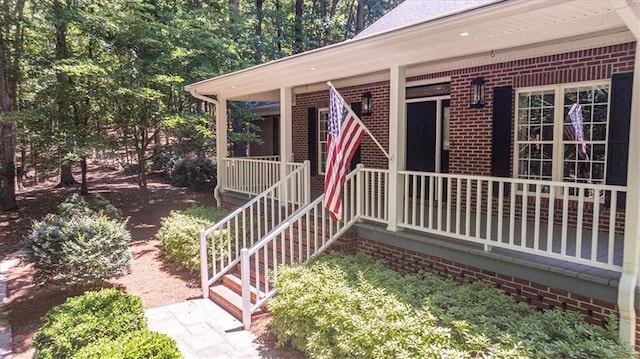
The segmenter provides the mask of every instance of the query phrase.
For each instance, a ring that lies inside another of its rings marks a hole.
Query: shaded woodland
[[[168,154],[195,155],[211,154],[215,146],[215,135],[212,131],[214,119],[210,108],[183,91],[184,85],[239,69],[345,40],[353,36],[398,4],[401,0],[126,0],[107,1],[85,0],[0,0],[0,210],[16,210],[16,179],[28,174],[36,182],[55,176],[59,176],[59,186],[81,185],[81,193],[89,192],[86,179],[87,161],[109,161],[131,171],[143,193],[147,188],[147,170]],[[247,104],[233,102],[229,107],[229,120],[242,123],[242,131],[229,132],[229,143],[261,141],[252,123],[258,119],[247,111]],[[73,177],[72,167],[79,165],[82,170],[80,178]]]

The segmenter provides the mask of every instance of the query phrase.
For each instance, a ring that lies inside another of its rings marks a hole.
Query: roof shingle
[[[356,39],[367,37],[374,35],[383,33],[421,23],[463,12],[475,8],[503,0],[406,0],[395,8],[390,11],[371,25],[354,37]]]

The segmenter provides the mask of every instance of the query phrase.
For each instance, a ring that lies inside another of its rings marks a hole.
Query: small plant
[[[200,264],[199,239],[199,231],[211,226],[218,220],[224,217],[226,213],[219,209],[200,206],[193,206],[181,211],[173,211],[166,217],[162,219],[161,227],[155,236],[161,241],[162,247],[168,258],[181,267],[193,271],[198,271]],[[224,232],[220,232],[216,239],[216,243],[224,242],[225,247],[231,236]]]
[[[25,239],[26,260],[34,266],[35,272],[33,279],[36,283],[52,282],[62,287],[98,284],[105,280],[119,277],[127,273],[131,265],[132,257],[129,245],[131,237],[124,221],[107,217],[108,214],[119,219],[120,212],[101,196],[95,194],[89,203],[80,195],[72,195],[59,206],[57,215],[49,214],[42,220],[33,224],[30,233]]]
[[[178,349],[175,341],[166,335],[144,329],[132,332],[111,340],[101,340],[86,346],[73,356],[73,359],[100,359],[104,358],[115,359],[179,359],[183,357]]]
[[[125,294],[115,289],[107,289],[96,292],[87,292],[81,296],[69,298],[62,304],[53,308],[45,315],[42,326],[38,331],[33,339],[32,346],[35,350],[34,358],[38,359],[45,358],[70,358],[82,348],[101,339],[113,339],[130,332],[146,328],[146,323],[141,300],[137,297]]]

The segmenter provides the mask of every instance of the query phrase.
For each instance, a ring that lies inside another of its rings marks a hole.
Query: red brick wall
[[[527,303],[539,309],[563,309],[573,311],[581,314],[587,322],[598,325],[603,325],[610,313],[618,314],[618,309],[616,304],[603,301],[534,282],[521,279],[513,276],[497,273],[436,257],[373,241],[360,237],[357,241],[356,247],[358,252],[363,252],[383,262],[387,266],[403,274],[416,272],[423,270],[454,280],[459,283],[469,283],[479,281],[487,282],[502,290],[517,301]]]
[[[478,175],[491,175],[492,94],[492,88],[501,86],[525,87],[574,82],[608,79],[614,74],[633,71],[635,44],[628,43],[586,50],[493,64],[408,78],[407,82],[444,77],[451,77],[450,157],[450,173]],[[388,149],[389,93],[389,82],[378,82],[370,84],[338,89],[347,102],[358,102],[362,93],[369,90],[372,94],[373,106],[373,115],[363,117],[363,121],[384,147]],[[295,160],[300,161],[307,159],[307,111],[308,107],[328,107],[328,90],[314,93],[297,95],[293,112],[293,128],[298,129],[293,137]],[[387,161],[371,139],[366,136],[363,141],[362,162],[366,167],[387,168]],[[480,109],[469,109],[469,84],[476,76],[483,76],[486,82],[485,107]]]
[[[493,88],[500,86],[526,87],[575,82],[609,79],[613,74],[633,71],[635,44],[627,43],[528,59],[512,61],[425,75],[406,79],[408,82],[446,77],[451,77],[451,96],[449,173],[477,175],[487,176],[491,174]],[[373,115],[363,117],[363,121],[384,147],[388,149],[389,89],[389,82],[379,82],[366,85],[338,89],[347,102],[358,102],[362,93],[369,90],[372,94],[373,104]],[[293,114],[294,128],[301,131],[295,131],[293,141],[296,162],[307,158],[307,107],[328,107],[328,90],[316,93],[297,95]],[[367,167],[384,168],[388,166],[386,159],[371,139],[365,135],[362,146],[362,163]],[[485,107],[480,109],[469,108],[469,87],[471,80],[478,76],[483,76],[486,82]],[[601,220],[602,229],[607,229],[608,211],[602,205]],[[319,176],[313,179],[312,184],[316,190],[322,189],[323,177]],[[575,225],[577,222],[577,212],[570,211],[569,223]],[[617,214],[619,224],[623,224],[623,210]],[[585,218],[584,225],[590,227],[591,218]],[[618,226],[617,231],[622,232],[624,227]],[[561,217],[557,217],[556,222],[561,224]]]
[[[260,128],[260,132],[258,134],[263,143],[259,144],[253,143],[250,146],[250,156],[262,156],[278,154],[279,150],[277,147],[277,141],[274,141],[275,126],[277,126],[278,116],[267,116],[254,123]]]
[[[493,88],[501,86],[525,87],[596,80],[609,79],[613,74],[633,71],[635,43],[622,44],[540,57],[481,66],[427,75],[408,79],[410,81],[451,76],[450,157],[450,173],[481,175],[491,175],[491,144]],[[474,77],[483,76],[486,82],[485,108],[471,110],[468,103],[470,82]]]

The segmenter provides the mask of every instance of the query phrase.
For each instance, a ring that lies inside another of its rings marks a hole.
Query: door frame
[[[438,96],[415,98],[405,100],[405,109],[408,104],[413,103],[427,102],[436,101],[436,124],[435,163],[435,173],[441,173],[441,157],[443,149],[443,140],[442,136],[443,128],[443,119],[442,102],[446,100],[451,100],[451,95],[442,95]],[[409,121],[406,117],[404,121]],[[406,151],[406,143],[405,145],[405,153]]]

